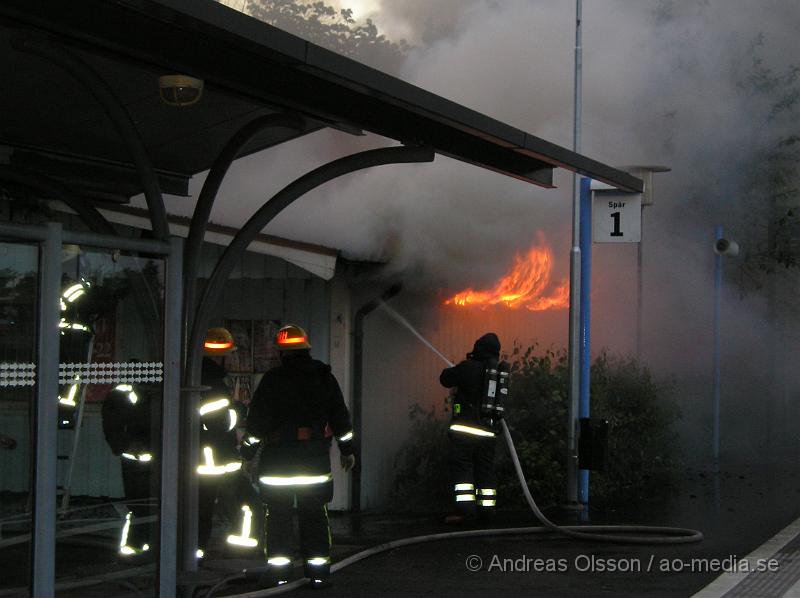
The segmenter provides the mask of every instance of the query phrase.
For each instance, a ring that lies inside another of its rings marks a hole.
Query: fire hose
[[[646,545],[669,545],[701,542],[703,538],[702,532],[690,529],[661,526],[623,525],[580,525],[559,526],[548,519],[539,508],[531,494],[505,419],[500,419],[504,438],[526,501],[541,526],[470,530],[423,535],[400,539],[374,546],[350,556],[332,565],[331,572],[335,572],[370,557],[399,547],[442,540],[493,536],[553,533],[580,540],[589,540],[597,542]],[[377,303],[394,319],[406,328],[450,367],[455,365],[426,339],[404,318],[382,300]],[[303,578],[277,587],[244,593],[227,595],[223,598],[260,598],[284,593],[307,584],[310,580]],[[206,593],[206,598],[211,598],[215,591],[231,580],[242,575],[225,578]]]
[[[400,539],[374,546],[350,556],[332,565],[330,569],[332,573],[345,568],[369,557],[404,546],[443,540],[492,536],[555,533],[576,539],[612,543],[648,545],[668,545],[700,542],[703,538],[702,532],[690,529],[660,526],[624,525],[582,525],[559,526],[548,519],[541,511],[530,493],[511,435],[505,420],[501,420],[502,432],[526,500],[532,512],[542,525],[541,526],[470,530],[423,535]],[[260,598],[284,593],[307,584],[310,580],[303,578],[277,587],[238,594],[227,595],[223,598]],[[234,578],[228,578],[205,593],[206,598],[210,598],[219,587]]]

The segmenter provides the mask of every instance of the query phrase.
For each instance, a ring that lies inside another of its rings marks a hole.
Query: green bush
[[[592,416],[609,420],[609,458],[607,472],[592,472],[590,489],[593,505],[608,506],[664,496],[664,488],[670,486],[679,466],[675,425],[680,414],[668,395],[673,384],[655,380],[649,370],[631,358],[611,357],[604,350],[591,365]],[[511,397],[506,405],[507,422],[532,494],[541,507],[562,503],[565,496],[565,475],[568,366],[566,352],[549,350],[538,356],[532,346],[523,351],[515,347],[511,357]],[[447,421],[436,416],[435,408],[427,411],[415,404],[409,415],[412,421],[411,435],[397,457],[393,507],[414,510],[447,510],[451,507],[450,480],[447,464]],[[504,442],[500,439],[497,447],[498,507],[523,508],[524,500]]]
[[[396,510],[442,510],[446,508],[451,498],[449,477],[447,473],[447,456],[448,452],[447,421],[437,417],[434,407],[427,412],[416,403],[410,409],[411,428],[409,439],[402,448],[396,460],[393,499],[390,506]]]

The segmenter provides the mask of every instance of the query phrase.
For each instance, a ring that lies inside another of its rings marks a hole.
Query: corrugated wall
[[[278,320],[283,323],[294,323],[306,328],[312,339],[314,357],[327,362],[329,358],[329,332],[330,300],[327,282],[296,266],[278,258],[249,252],[240,261],[227,283],[215,320],[219,324],[226,319]],[[199,274],[199,287],[203,290],[213,268],[224,247],[206,244],[203,249],[203,258]]]

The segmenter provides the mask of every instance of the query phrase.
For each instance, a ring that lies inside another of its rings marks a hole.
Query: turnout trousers
[[[151,543],[151,533],[153,526],[149,523],[140,523],[136,520],[155,514],[153,507],[148,503],[148,499],[157,495],[151,491],[150,481],[151,471],[150,463],[121,458],[121,467],[123,486],[128,510],[121,534],[119,548],[120,555],[129,556],[140,554],[149,550]]]
[[[449,458],[453,492],[456,511],[465,516],[471,516],[476,513],[481,518],[488,519],[493,516],[497,494],[494,461],[496,438],[476,436],[466,433],[450,431],[450,453]]]
[[[333,482],[329,479],[320,483],[289,485],[269,485],[261,482],[261,493],[266,509],[266,556],[271,570],[279,583],[288,580],[291,569],[293,550],[293,515],[296,504],[300,541],[300,551],[303,561],[305,576],[313,580],[326,580],[330,572],[330,557],[331,537],[327,509],[327,504],[333,497]]]

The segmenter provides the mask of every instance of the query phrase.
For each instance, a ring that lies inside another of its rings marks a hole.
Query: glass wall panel
[[[56,554],[56,596],[117,595],[135,590],[142,595],[154,595],[158,534],[163,357],[162,352],[164,276],[164,260],[84,247],[64,246],[60,335],[59,404],[59,460],[58,483],[60,488]]]
[[[31,441],[33,437],[33,411],[35,404],[36,324],[39,249],[36,245],[0,242],[0,571],[0,593],[17,587],[21,596],[29,592],[31,554],[32,468],[34,453]]]

